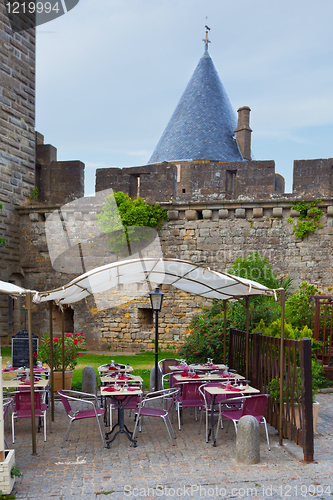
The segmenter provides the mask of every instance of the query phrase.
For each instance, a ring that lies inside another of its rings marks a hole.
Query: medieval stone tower
[[[0,216],[0,234],[6,241],[5,246],[0,249],[1,254],[0,265],[0,279],[22,285],[25,274],[21,264],[20,253],[20,218],[16,209],[30,197],[35,186],[35,29],[14,33],[11,28],[4,2],[1,2],[0,7],[0,137],[1,144],[0,159],[0,202],[3,206]],[[16,333],[18,328],[21,324],[20,314],[21,303],[1,294],[0,299],[0,336],[6,336],[11,333]]]

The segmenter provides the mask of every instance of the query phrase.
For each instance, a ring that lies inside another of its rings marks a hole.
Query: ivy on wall
[[[98,224],[104,232],[110,236],[108,243],[117,255],[132,255],[130,243],[137,243],[147,241],[151,238],[151,232],[149,228],[161,229],[164,221],[168,221],[167,211],[161,208],[159,203],[150,205],[140,197],[133,200],[128,195],[120,191],[107,196],[101,213],[97,215]]]
[[[317,228],[319,229],[323,227],[319,222],[321,217],[323,213],[321,209],[317,206],[320,200],[315,200],[307,204],[303,200],[290,208],[299,211],[299,215],[295,224],[294,218],[290,217],[286,220],[291,224],[293,224],[295,236],[303,240],[310,232],[314,232]]]

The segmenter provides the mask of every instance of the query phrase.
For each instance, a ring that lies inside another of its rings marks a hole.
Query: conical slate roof
[[[237,126],[237,118],[211,58],[208,52],[206,43],[206,48],[171,118],[158,143],[148,163],[156,163],[166,161],[186,160],[235,161],[242,161],[243,159],[236,141],[234,131]]]

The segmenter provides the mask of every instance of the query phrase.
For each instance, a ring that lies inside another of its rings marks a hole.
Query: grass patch
[[[133,355],[127,355],[124,353],[117,355],[108,355],[90,354],[86,352],[83,352],[79,363],[74,371],[73,375],[72,388],[75,390],[81,390],[82,386],[82,374],[84,366],[92,366],[95,370],[96,377],[99,374],[97,369],[100,365],[108,363],[113,359],[117,363],[128,364],[134,368],[133,374],[136,375],[141,376],[146,389],[149,389],[150,377],[150,369],[155,365],[155,356],[154,352],[147,351]],[[159,352],[159,360],[162,359],[176,356],[175,352],[165,351]]]

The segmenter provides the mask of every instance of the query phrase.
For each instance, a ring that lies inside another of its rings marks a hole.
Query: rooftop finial
[[[205,42],[205,52],[208,52],[208,44],[212,42],[208,39],[208,34],[210,30],[210,28],[206,25],[205,24],[206,31],[206,35],[205,39],[202,40]]]

